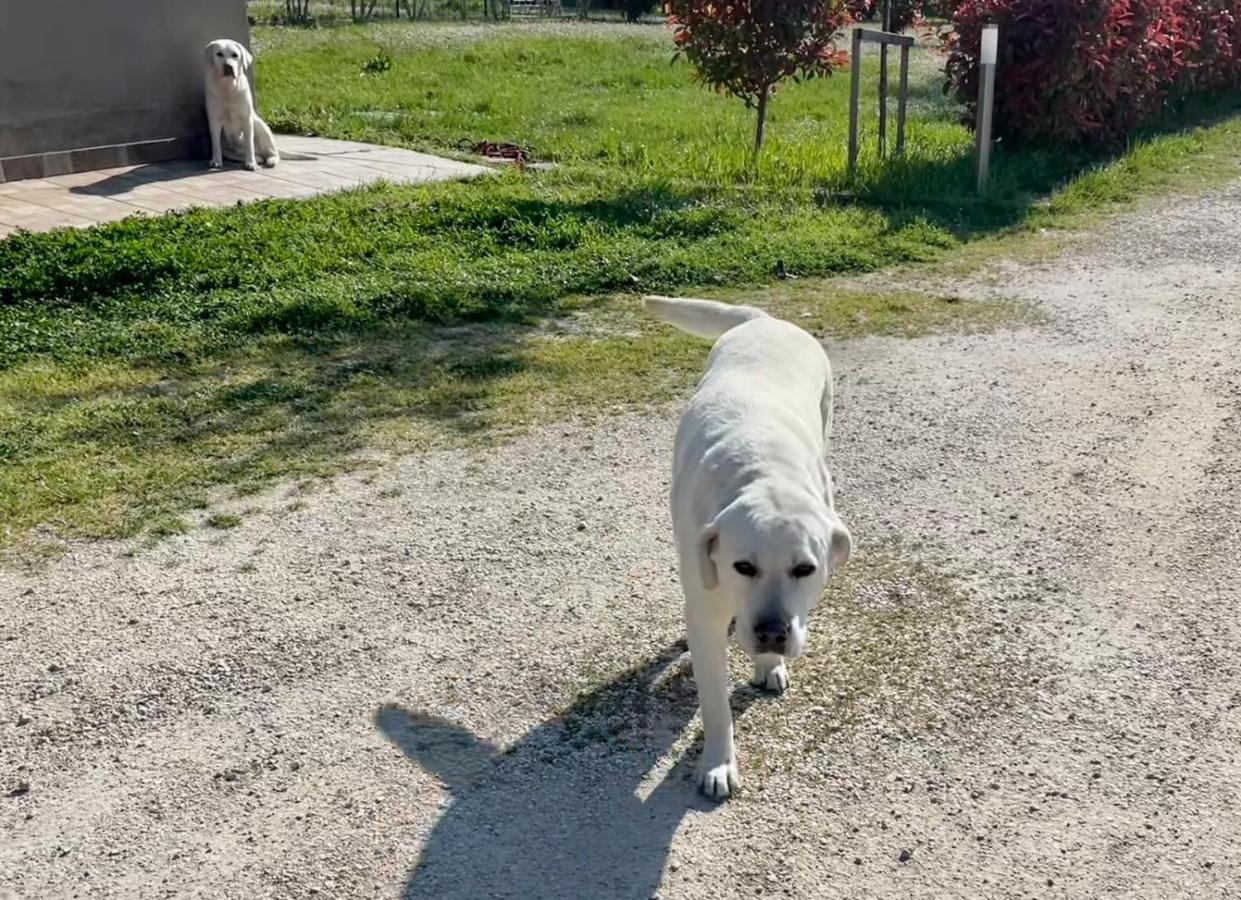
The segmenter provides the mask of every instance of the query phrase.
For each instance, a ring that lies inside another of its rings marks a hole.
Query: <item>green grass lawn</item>
[[[108,535],[180,529],[182,510],[207,503],[212,486],[255,487],[278,475],[333,472],[358,449],[378,443],[399,447],[504,434],[527,423],[648,402],[685,387],[705,348],[643,323],[621,296],[649,290],[732,288],[735,298],[785,272],[803,279],[763,295],[777,308],[798,308],[824,333],[903,332],[995,324],[996,310],[929,298],[855,294],[813,281],[815,277],[944,258],[964,242],[1037,225],[1055,225],[1173,179],[1179,183],[1235,171],[1236,124],[1158,138],[1085,175],[1082,157],[1031,149],[998,155],[994,190],[983,200],[970,193],[972,141],[941,92],[934,54],[921,50],[915,58],[907,157],[881,165],[869,133],[860,179],[850,184],[844,172],[847,76],[791,86],[773,101],[766,151],[756,172],[747,160],[753,122],[740,103],[698,88],[661,28],[550,22],[538,25],[383,25],[313,30],[257,29],[260,103],[273,127],[463,155],[479,140],[513,142],[557,167],[464,183],[371,188],[300,202],[280,201],[0,240],[0,545],[14,542],[43,522],[66,534]],[[364,74],[365,64],[382,52],[393,61],[383,74]],[[571,315],[573,327],[545,326]]]

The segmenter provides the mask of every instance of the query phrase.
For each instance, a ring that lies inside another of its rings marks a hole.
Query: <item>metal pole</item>
[[[901,48],[900,65],[900,90],[898,103],[896,155],[900,156],[904,154],[908,90],[908,77],[910,53],[910,47],[904,44]]]
[[[880,63],[878,105],[878,146],[880,159],[886,157],[887,129],[887,102],[888,86],[887,82],[888,56],[888,44],[880,44]]]
[[[880,47],[879,100],[879,114],[878,131],[879,155],[881,159],[886,157],[887,141],[887,110],[888,88],[888,45],[884,42]],[[890,0],[884,0],[882,11],[882,31],[888,33],[890,26]]]
[[[856,178],[857,172],[859,148],[859,110],[861,69],[862,31],[856,27],[852,36],[851,67],[851,85],[849,119],[849,145],[848,172],[851,179]]]
[[[980,91],[978,103],[976,127],[977,147],[977,174],[976,189],[980,194],[985,191],[989,175],[994,96],[998,41],[998,26],[988,25],[983,28],[980,58]]]

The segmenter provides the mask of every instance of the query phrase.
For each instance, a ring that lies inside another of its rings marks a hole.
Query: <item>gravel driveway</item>
[[[1048,263],[1005,267],[952,291],[1026,299],[1040,307],[1045,323],[989,335],[860,340],[831,347],[841,384],[834,468],[858,552],[817,615],[811,653],[793,667],[793,688],[779,701],[736,690],[744,793],[718,808],[696,799],[688,770],[698,749],[693,688],[678,660],[682,631],[665,497],[675,410],[540,431],[497,451],[417,456],[293,499],[293,487],[269,493],[235,530],[204,529],[154,545],[81,544],[40,572],[0,572],[0,897],[405,898],[483,897],[1208,898],[1241,895],[1241,186],[1121,218]]]

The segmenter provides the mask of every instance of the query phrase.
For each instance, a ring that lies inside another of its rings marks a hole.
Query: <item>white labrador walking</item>
[[[716,340],[704,376],[682,416],[675,440],[671,507],[685,601],[688,640],[704,726],[704,749],[698,773],[698,785],[705,795],[722,800],[740,787],[729,699],[727,656],[730,624],[735,622],[737,641],[754,661],[754,683],[780,693],[789,686],[785,661],[801,655],[805,645],[808,614],[821,597],[830,573],[850,557],[852,537],[835,512],[832,481],[823,456],[831,427],[832,375],[829,359],[819,342],[805,331],[754,308],[699,300],[647,297],[645,307],[661,319],[700,337]]]
[[[223,158],[242,162],[247,170],[256,170],[259,159],[267,167],[275,166],[280,160],[271,129],[257,114],[246,74],[254,59],[244,46],[234,40],[221,39],[210,42],[204,49],[204,75],[206,108],[211,139],[211,169],[223,168]]]

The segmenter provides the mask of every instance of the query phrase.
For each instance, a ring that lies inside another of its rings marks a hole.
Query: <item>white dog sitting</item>
[[[259,159],[267,167],[275,166],[280,160],[271,129],[257,114],[246,74],[254,59],[244,46],[234,40],[220,39],[211,42],[203,49],[206,109],[211,138],[211,168],[222,168],[224,158],[242,162],[247,170],[256,170]]]
[[[832,480],[823,458],[830,430],[833,392],[831,365],[821,344],[804,330],[754,309],[708,301],[647,297],[645,307],[661,319],[702,338],[717,339],[708,359],[706,372],[681,419],[675,441],[671,504],[685,602],[687,634],[704,727],[704,748],[698,775],[699,787],[706,796],[721,799],[738,790],[739,781],[729,697],[727,657],[730,626],[734,621],[737,641],[754,661],[754,683],[780,693],[789,686],[785,660],[799,657],[805,646],[808,614],[821,597],[830,573],[850,557],[852,537],[835,512]]]

